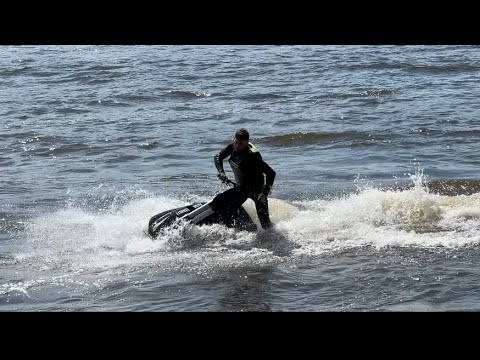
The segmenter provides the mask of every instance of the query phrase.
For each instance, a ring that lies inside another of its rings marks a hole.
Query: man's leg
[[[215,212],[221,214],[223,219],[226,220],[232,216],[228,216],[234,213],[245,201],[247,199],[238,188],[233,188],[219,194],[213,198],[213,200],[201,206],[195,210],[183,216],[182,219],[187,219],[196,224],[201,221]]]
[[[270,220],[269,216],[268,201],[267,197],[262,193],[258,194],[254,194],[253,198],[256,208],[258,217],[260,221],[260,223],[263,229],[271,228],[273,225]]]
[[[214,198],[210,204],[213,210],[221,214],[223,220],[226,226],[233,227],[233,216],[237,210],[246,200],[248,196],[241,187],[235,187],[224,192],[218,195]]]

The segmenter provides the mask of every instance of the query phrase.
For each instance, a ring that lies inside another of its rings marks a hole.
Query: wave
[[[397,146],[414,145],[420,143],[407,135],[411,134],[393,133],[381,133],[377,134],[358,131],[345,131],[343,132],[297,132],[277,135],[259,138],[256,142],[270,146],[277,147],[298,147],[319,144],[338,144],[353,147],[369,146],[375,144],[390,143],[399,139]],[[461,138],[465,140],[480,138],[480,130],[476,129],[464,130],[445,130],[422,126],[411,130],[411,133],[423,137]]]
[[[81,114],[90,113],[91,111],[92,110],[84,109],[69,107],[64,107],[62,108],[57,108],[55,111],[60,114]]]
[[[326,143],[348,141],[367,141],[371,142],[377,140],[384,140],[387,136],[389,140],[395,136],[391,135],[379,137],[367,133],[352,131],[347,131],[345,132],[334,132],[330,133],[312,132],[298,132],[273,136],[266,137],[258,139],[257,142],[271,146],[287,147],[309,145],[321,143]]]
[[[149,150],[155,149],[159,147],[160,145],[158,141],[147,141],[140,143],[136,146],[142,149]]]
[[[11,166],[15,164],[15,161],[12,159],[8,157],[1,157],[0,155],[0,167],[7,167]]]
[[[372,89],[370,90],[366,90],[362,92],[352,93],[327,93],[310,97],[310,101],[311,100],[315,103],[321,102],[325,102],[339,100],[356,100],[363,101],[377,99],[383,97],[388,97],[400,93],[400,90],[394,89]]]
[[[154,269],[162,271],[209,271],[217,269],[251,266],[268,266],[298,262],[306,258],[324,256],[355,249],[371,248],[373,252],[386,247],[448,248],[453,249],[468,246],[478,246],[480,242],[480,193],[465,195],[441,195],[436,191],[437,183],[421,181],[417,178],[411,188],[397,189],[366,188],[331,199],[318,199],[288,202],[280,199],[270,199],[271,220],[277,224],[275,231],[252,233],[232,230],[221,225],[195,226],[185,224],[165,231],[155,240],[145,235],[149,218],[162,211],[187,204],[185,199],[143,194],[143,198],[129,199],[123,194],[108,205],[103,198],[86,201],[84,206],[76,203],[52,213],[43,214],[24,220],[24,228],[17,233],[17,243],[21,244],[12,261],[33,271],[52,270],[66,274],[113,272],[123,273],[131,271]],[[480,182],[459,181],[446,181],[442,186],[466,186],[480,190]],[[244,207],[257,221],[253,204],[249,199]],[[206,199],[199,196],[196,201]],[[91,206],[96,203],[101,207]]]
[[[38,146],[31,147],[25,146],[23,151],[27,151],[38,156],[59,156],[63,155],[79,153],[92,151],[92,146],[82,143],[77,143],[66,145],[62,145],[57,143],[57,144],[47,147]]]
[[[478,129],[470,129],[468,130],[459,130],[445,131],[444,134],[448,136],[452,136],[464,138],[465,137],[472,137],[476,138],[480,137],[480,130]]]
[[[128,68],[131,66],[125,65],[94,65],[84,69],[86,70],[84,71],[107,71],[123,69]]]
[[[398,90],[390,89],[380,89],[376,90],[368,90],[360,94],[362,95],[370,97],[378,97],[387,96],[395,94],[399,92]]]
[[[433,193],[444,195],[454,196],[461,195],[471,195],[480,192],[480,180],[458,179],[448,180],[434,180],[426,182],[426,186],[428,190]]]
[[[135,94],[125,94],[121,95],[118,95],[117,98],[124,101],[137,103],[146,102],[153,102],[158,101],[159,97],[155,95],[151,95],[143,94],[145,95]]]
[[[59,73],[50,71],[41,70],[37,68],[29,66],[25,66],[23,67],[9,68],[0,70],[0,77],[21,76],[47,77],[59,75]]]
[[[170,90],[167,95],[169,97],[183,99],[192,99],[202,97],[210,97],[211,95],[210,93],[202,92],[187,91],[181,90]]]
[[[467,72],[478,71],[480,68],[478,65],[465,63],[436,65],[434,64],[419,64],[401,63],[379,62],[375,62],[373,63],[359,64],[347,65],[345,69],[352,70],[399,70],[404,70],[410,72],[418,72],[441,73],[448,73]]]
[[[246,101],[268,100],[274,100],[283,99],[287,98],[287,96],[273,93],[266,93],[262,94],[252,94],[241,96],[238,97],[238,99]]]
[[[121,101],[106,99],[99,99],[101,100],[96,100],[88,102],[87,105],[92,106],[111,106],[122,107],[126,107],[130,106],[129,104],[120,102]]]

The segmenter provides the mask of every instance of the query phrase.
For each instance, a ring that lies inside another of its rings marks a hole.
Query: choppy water
[[[3,46],[0,55],[0,311],[112,311],[315,311],[480,310],[479,295],[480,192],[478,144],[480,137],[480,48],[467,46]],[[224,188],[217,181],[213,158],[240,126],[247,127],[266,161],[278,172],[271,202],[272,219],[278,224],[276,233],[247,234],[218,226],[188,227],[167,233],[153,241],[144,235],[149,218],[160,211],[198,200],[207,200]]]

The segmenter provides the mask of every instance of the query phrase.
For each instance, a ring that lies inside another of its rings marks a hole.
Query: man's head
[[[237,151],[241,151],[248,147],[249,137],[249,133],[245,128],[241,128],[236,131],[235,136],[233,140],[233,145],[235,150]]]

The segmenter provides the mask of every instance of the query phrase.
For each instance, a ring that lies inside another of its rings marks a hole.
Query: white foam
[[[299,212],[295,218],[281,225],[291,238],[303,245],[302,251],[317,254],[327,251],[341,250],[345,248],[370,245],[375,247],[392,246],[410,246],[414,245],[423,247],[440,246],[456,247],[479,242],[477,232],[480,227],[480,195],[462,196],[444,196],[432,194],[422,187],[416,187],[410,190],[400,191],[385,191],[369,189],[331,201],[318,200],[302,203],[306,210]]]
[[[298,208],[292,204],[280,199],[274,198],[269,198],[268,202],[269,206],[269,212],[271,221],[276,224],[278,222],[287,220],[291,218],[298,212]],[[260,230],[261,228],[260,222],[258,218],[253,200],[249,199],[243,204],[245,209],[257,226],[257,229]]]
[[[128,271],[140,268],[179,269],[191,271],[210,269],[218,267],[233,267],[288,262],[310,256],[316,256],[352,248],[368,246],[379,248],[387,246],[456,247],[480,243],[480,194],[453,196],[443,196],[430,193],[420,184],[411,189],[402,191],[367,189],[333,200],[320,199],[291,203],[273,198],[269,200],[271,217],[283,239],[278,241],[278,246],[265,246],[261,244],[273,234],[268,232],[250,233],[236,231],[220,225],[196,226],[185,224],[162,232],[154,241],[144,234],[151,216],[165,210],[185,205],[185,201],[164,197],[154,197],[131,201],[122,207],[106,211],[93,212],[73,207],[31,219],[21,237],[28,245],[15,257],[21,262],[36,270],[52,270],[60,269],[65,272]],[[255,214],[253,202],[248,201],[245,205],[248,213]],[[284,255],[279,255],[277,250],[283,246],[289,249]]]

